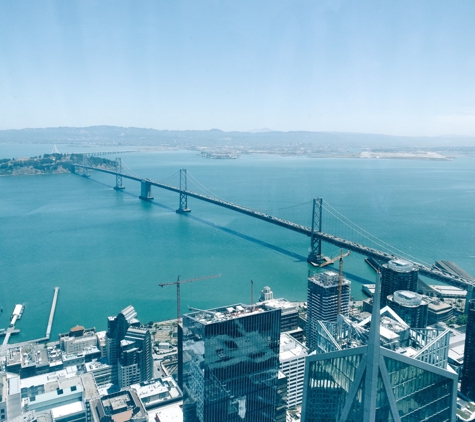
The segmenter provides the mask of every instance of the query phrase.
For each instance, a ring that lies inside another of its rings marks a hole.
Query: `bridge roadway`
[[[124,178],[140,182],[144,181],[153,186],[178,193],[184,193],[188,196],[251,216],[305,235],[311,238],[312,232],[310,227],[301,225],[264,213],[229,202],[218,199],[187,190],[182,192],[180,188],[158,182],[148,179],[144,179],[126,174],[122,173],[117,173],[111,170],[82,165],[74,165],[77,167],[98,171],[114,175],[118,175]],[[353,252],[387,262],[390,260],[400,258],[394,255],[381,251],[335,236],[322,232],[316,232],[315,236],[325,242]],[[475,280],[449,274],[419,263],[412,262],[419,270],[420,275],[452,285],[463,289],[467,289],[471,286],[475,286]]]

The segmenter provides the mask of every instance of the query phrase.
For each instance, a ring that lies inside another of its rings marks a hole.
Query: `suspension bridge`
[[[322,231],[323,213],[324,208],[334,215],[337,211],[333,208],[324,207],[323,198],[317,198],[312,201],[312,221],[311,226],[302,225],[291,221],[211,196],[188,190],[187,185],[188,179],[186,169],[180,169],[179,174],[179,186],[174,186],[124,172],[120,157],[116,159],[116,166],[114,170],[94,166],[87,163],[87,156],[85,164],[75,164],[76,173],[86,175],[88,170],[103,172],[115,176],[116,182],[114,189],[119,190],[124,189],[123,179],[128,179],[141,183],[140,199],[149,201],[154,199],[152,195],[152,186],[174,192],[179,194],[179,205],[176,212],[180,214],[192,211],[188,207],[188,197],[193,198],[225,208],[250,216],[304,235],[310,238],[310,251],[307,261],[317,267],[328,259],[322,253],[322,241],[340,248],[349,250],[369,258],[373,258],[379,261],[386,262],[393,259],[401,259],[410,260],[419,271],[420,275],[464,289],[469,290],[470,296],[473,291],[475,280],[451,273],[442,271],[436,267],[417,262],[412,259],[408,259],[402,251],[395,249],[401,253],[388,252],[327,233]],[[389,245],[380,240],[385,245]],[[364,232],[371,236],[368,232]]]

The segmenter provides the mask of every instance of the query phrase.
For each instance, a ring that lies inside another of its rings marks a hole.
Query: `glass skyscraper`
[[[354,324],[341,320],[337,323],[319,322],[317,326],[318,351],[307,358],[302,411],[302,422],[338,421],[357,422],[394,422],[398,421],[413,422],[454,422],[456,417],[457,375],[447,364],[450,332],[446,330],[430,329],[412,329],[406,324],[407,330],[390,333],[391,323],[387,322],[381,325],[379,295],[380,280],[377,282],[370,328],[366,328],[365,322]],[[397,346],[392,340],[385,344],[384,339],[399,337]],[[408,347],[402,347],[403,343],[408,343]]]
[[[264,305],[248,306],[240,304],[226,307],[190,313],[183,316],[183,335],[181,348],[183,362],[184,422],[274,422],[276,417],[276,408],[278,404],[278,383],[280,328],[280,309],[266,309]]]
[[[387,296],[392,295],[399,290],[403,290],[417,292],[418,284],[418,270],[411,262],[400,259],[395,259],[381,266],[381,306],[385,306],[387,303]]]
[[[475,300],[473,299],[469,301],[468,310],[468,318],[466,330],[466,334],[463,367],[461,378],[461,392],[467,396],[472,400],[475,400],[475,378],[474,374],[475,362]]]

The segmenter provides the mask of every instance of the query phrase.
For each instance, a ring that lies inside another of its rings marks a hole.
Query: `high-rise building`
[[[475,367],[475,300],[473,299],[469,301],[468,310],[468,317],[466,329],[464,356],[463,366],[461,380],[461,392],[467,396],[472,400],[475,400],[475,379],[473,371]]]
[[[109,363],[112,367],[112,382],[119,385],[122,388],[138,382],[145,381],[153,377],[152,341],[149,330],[141,325],[139,320],[136,318],[137,314],[135,310],[132,306],[128,306],[115,317],[108,317],[108,329],[106,335],[106,353]]]
[[[282,332],[280,340],[280,353],[279,357],[280,361],[280,369],[285,374],[287,383],[286,398],[286,404],[288,408],[293,408],[302,404],[302,400],[305,370],[305,365],[308,349],[290,335]]]
[[[351,282],[344,277],[340,280],[339,273],[332,271],[327,271],[308,278],[307,315],[306,333],[307,339],[307,346],[311,352],[316,349],[316,322],[321,321],[336,322],[338,314],[348,316],[349,312],[349,305]]]
[[[124,309],[116,316],[108,317],[108,327],[106,335],[106,355],[112,365],[117,361],[120,356],[120,343],[125,337],[126,332],[130,326],[139,326],[140,322],[136,317],[137,313],[132,306],[129,306]]]
[[[303,341],[303,331],[299,324],[299,310],[297,305],[283,298],[277,299],[270,299],[262,302],[266,307],[266,309],[281,309],[281,333],[287,332],[288,333],[299,341]]]
[[[392,309],[412,328],[426,328],[428,321],[428,310],[429,302],[420,295],[412,291],[397,291],[392,295],[387,295],[387,304]]]
[[[121,342],[121,353],[118,362],[118,385],[122,388],[129,386],[135,383],[146,381],[153,378],[153,370],[152,343],[150,331],[145,328],[140,328],[130,327],[127,331],[125,337]]]
[[[305,375],[302,417],[302,422],[337,421],[365,422],[392,421],[455,422],[458,375],[448,365],[450,331],[441,329],[412,329],[388,307],[380,311],[380,282],[378,274],[372,317],[357,324],[341,317],[337,323],[317,322],[319,352],[308,356]],[[384,322],[381,313],[386,310],[387,315]]]
[[[417,292],[418,282],[418,270],[411,262],[400,259],[392,260],[381,266],[381,306],[386,306],[387,302],[387,296],[392,295],[399,290],[403,290]]]
[[[184,422],[274,422],[277,416],[276,409],[279,405],[278,388],[280,325],[280,309],[266,309],[264,305],[258,304],[251,306],[239,304],[226,307],[190,313],[183,316],[183,333],[182,344],[183,364]]]

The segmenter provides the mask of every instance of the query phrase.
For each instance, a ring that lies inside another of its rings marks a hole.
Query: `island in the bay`
[[[84,163],[85,154],[69,154],[53,153],[35,157],[23,158],[6,158],[0,159],[0,176],[36,175],[43,174],[70,173],[75,171],[75,165]],[[115,161],[88,155],[87,160],[92,166],[109,169],[115,168]]]

